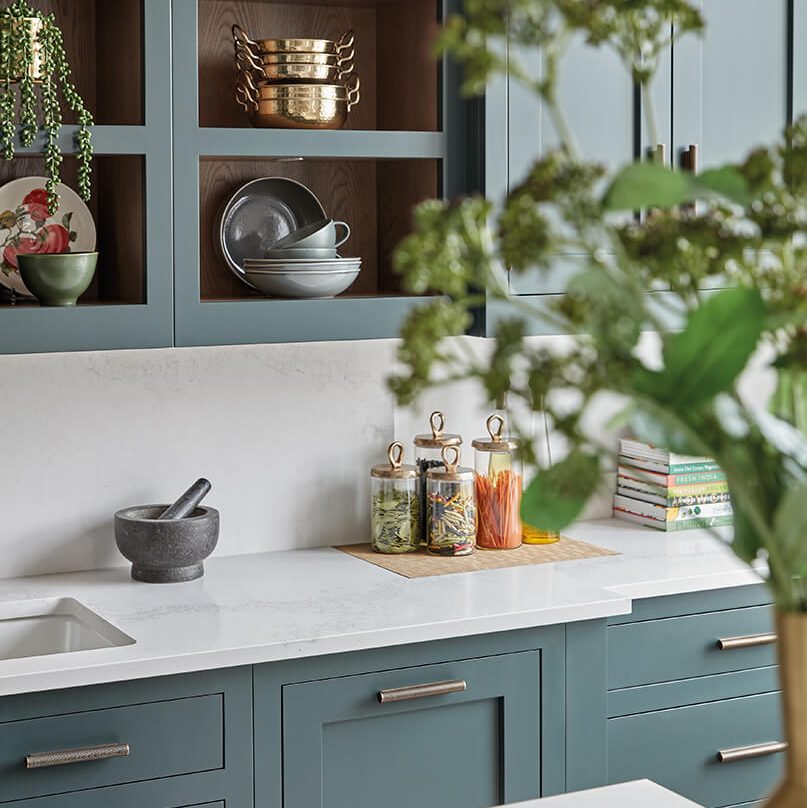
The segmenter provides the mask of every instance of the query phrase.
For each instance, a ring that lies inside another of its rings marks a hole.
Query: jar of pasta
[[[520,517],[520,508],[523,478],[521,464],[518,454],[518,443],[510,437],[503,437],[504,419],[498,415],[491,415],[487,421],[488,436],[473,440],[472,445],[475,451],[475,492],[478,516],[477,545],[484,549],[515,549],[522,545],[522,527]]]
[[[434,411],[430,417],[430,433],[419,434],[414,437],[415,462],[420,476],[419,488],[421,499],[421,508],[420,512],[421,524],[421,541],[426,544],[428,540],[426,490],[426,476],[429,469],[443,467],[442,452],[445,447],[459,447],[462,443],[462,438],[459,434],[445,433],[445,415],[439,411]]]
[[[461,456],[457,446],[443,448],[441,455],[442,464],[427,471],[426,489],[427,509],[427,549],[430,554],[449,556],[461,556],[470,554],[474,551],[476,542],[477,518],[474,490],[474,473],[472,469],[459,467]]]
[[[373,466],[371,470],[371,542],[374,550],[381,553],[404,553],[418,550],[420,545],[420,500],[418,488],[419,474],[415,466],[403,464],[404,445],[400,442],[394,442],[387,448],[388,463]]]

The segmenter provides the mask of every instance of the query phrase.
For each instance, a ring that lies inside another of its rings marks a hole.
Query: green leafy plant
[[[48,177],[47,190],[50,213],[55,213],[59,203],[57,190],[63,158],[58,141],[63,119],[59,90],[67,106],[75,113],[78,126],[76,137],[76,154],[78,161],[78,192],[87,201],[91,194],[91,161],[93,153],[90,128],[93,120],[74,84],[70,66],[65,53],[62,34],[53,15],[38,12],[25,0],[16,1],[0,11],[0,148],[6,161],[14,158],[17,136],[24,147],[31,147],[40,129],[45,135],[44,158]],[[41,121],[36,111],[39,106]]]
[[[558,531],[580,516],[616,449],[596,436],[589,425],[601,413],[605,395],[623,402],[618,422],[640,437],[675,451],[715,457],[728,477],[735,505],[734,549],[747,563],[766,558],[771,588],[782,611],[807,611],[807,416],[807,119],[798,120],[776,144],[752,152],[741,164],[714,168],[696,176],[651,162],[636,162],[610,176],[604,167],[582,159],[558,98],[557,77],[567,45],[575,36],[617,53],[642,91],[649,142],[657,142],[649,84],[671,35],[697,34],[704,26],[698,11],[682,0],[467,0],[465,16],[448,19],[439,44],[465,63],[468,92],[480,92],[493,74],[508,71],[538,94],[563,146],[542,156],[499,208],[482,198],[426,203],[416,211],[414,232],[400,245],[395,262],[410,292],[444,292],[414,312],[404,326],[399,356],[405,369],[389,381],[400,403],[408,403],[437,381],[476,378],[491,401],[507,393],[513,403],[544,414],[566,448],[565,457],[537,473],[524,493],[522,515],[528,524]],[[507,271],[552,270],[565,252],[585,257],[583,268],[571,279],[562,299],[541,305],[508,294]],[[466,330],[477,307],[492,299],[511,312],[498,325],[494,349],[486,361],[464,350],[464,343],[445,339]],[[752,356],[764,346],[779,383],[769,411],[754,409],[743,397],[737,383]],[[527,320],[538,319],[573,337],[560,353],[526,342]],[[511,55],[526,47],[539,48],[543,62],[540,78],[502,55],[509,34]],[[645,360],[639,346],[642,331],[658,331],[662,348],[659,362]]]

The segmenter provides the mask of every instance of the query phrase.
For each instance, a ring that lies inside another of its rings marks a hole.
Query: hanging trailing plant
[[[73,82],[71,69],[65,53],[62,32],[56,24],[54,15],[36,11],[26,0],[17,0],[0,12],[0,150],[7,161],[14,157],[17,135],[22,146],[31,147],[39,130],[45,134],[44,158],[48,177],[47,187],[49,212],[54,213],[59,205],[58,187],[63,156],[57,140],[63,121],[59,93],[75,115],[79,127],[75,138],[78,163],[78,191],[83,199],[89,200],[91,193],[91,161],[93,153],[90,128],[93,120]]]

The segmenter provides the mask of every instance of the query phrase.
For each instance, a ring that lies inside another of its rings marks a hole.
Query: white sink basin
[[[0,603],[0,660],[75,652],[130,645],[135,641],[74,599],[70,598],[51,599]]]

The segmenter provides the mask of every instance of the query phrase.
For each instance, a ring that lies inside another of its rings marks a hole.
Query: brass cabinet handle
[[[687,171],[693,174],[698,174],[698,144],[690,144],[689,148],[683,152],[682,159],[682,168]]]
[[[378,701],[382,703],[390,703],[411,700],[467,691],[467,683],[463,680],[451,680],[398,688],[380,690],[377,695]]]
[[[114,743],[102,745],[55,751],[32,753],[26,756],[25,761],[26,769],[35,769],[108,759],[118,757],[124,757],[130,755],[130,745],[123,743]]]
[[[778,641],[776,633],[762,633],[759,634],[721,638],[716,641],[716,647],[720,650],[730,650],[756,647],[774,644]]]
[[[720,763],[730,763],[762,757],[780,753],[786,750],[789,745],[785,742],[769,742],[761,744],[743,747],[732,748],[724,750],[718,751],[717,756]]]

